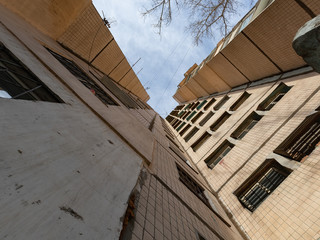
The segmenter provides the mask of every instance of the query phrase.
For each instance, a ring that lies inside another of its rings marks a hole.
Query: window
[[[290,159],[297,161],[303,161],[307,158],[320,142],[320,112],[317,112],[307,117],[287,138],[286,138],[284,142],[277,147],[274,152]]]
[[[197,240],[206,240],[198,231],[197,233]]]
[[[185,113],[185,111],[181,110],[183,111],[179,112],[177,116],[179,116],[179,117]]]
[[[192,147],[193,151],[197,151],[211,136],[212,135],[207,132],[205,132],[193,145],[192,143],[191,149]]]
[[[211,107],[216,100],[217,99],[213,98],[205,105],[204,110],[206,110]]]
[[[179,180],[191,191],[205,204],[211,209],[209,202],[204,193],[204,189],[192,178],[183,170],[180,166],[176,165],[179,175]]]
[[[0,98],[7,98],[28,100],[39,101],[45,101],[50,102],[63,103],[63,101],[39,80],[28,68],[23,65],[21,61],[16,58],[1,42],[0,45]]]
[[[114,83],[112,79],[105,75],[102,79],[98,79],[109,91],[113,93],[113,95],[119,99],[126,107],[131,108],[139,108],[139,105],[132,99],[130,95],[126,93],[118,86]],[[145,106],[142,106],[142,108],[145,108]]]
[[[67,68],[68,71],[72,74],[85,86],[98,98],[104,103],[107,105],[119,105],[107,94],[90,78],[72,61],[56,53],[49,49],[47,49],[63,66]]]
[[[196,111],[193,111],[186,119],[187,121],[191,119],[196,113]]]
[[[175,129],[180,125],[182,121],[180,120],[178,120],[173,126],[174,130]]]
[[[286,168],[279,164],[276,160],[272,159],[267,159],[235,192],[234,192],[241,204],[246,208],[252,212],[277,188],[292,171],[292,170]]]
[[[210,127],[210,130],[214,131],[218,130],[218,128],[232,115],[227,112],[226,112],[222,114],[217,121],[213,123]]]
[[[191,124],[188,124],[187,126],[180,131],[179,135],[182,136],[191,126]]]
[[[280,99],[292,88],[283,83],[281,83],[263,102],[258,106],[257,110],[266,111],[270,110],[276,103],[280,101]]]
[[[195,127],[186,135],[187,136],[183,139],[187,142],[197,133],[199,129],[196,127]]]
[[[214,114],[214,113],[210,111],[199,123],[200,126],[203,126]]]
[[[174,119],[175,118],[169,115],[166,117],[166,119],[170,124]]]
[[[218,110],[228,101],[230,97],[226,95],[227,96],[225,96],[218,102],[214,108],[214,110]]]
[[[176,130],[177,132],[187,123],[183,122],[182,122],[178,128]]]
[[[203,100],[197,107],[197,110],[200,110],[205,103],[206,105],[207,100]]]
[[[180,118],[185,119],[186,119],[186,117],[192,112],[188,111]]]
[[[226,140],[205,160],[205,162],[210,169],[211,167],[211,169],[220,162],[223,158],[225,156],[229,153],[234,146],[233,144]]]
[[[250,94],[246,92],[244,92],[235,103],[231,106],[229,110],[232,111],[236,111],[246,100],[247,99],[248,99],[251,94]]]
[[[203,114],[203,112],[199,112],[191,121],[193,123],[195,123]]]
[[[194,110],[200,103],[201,102],[196,102],[196,104],[195,102],[191,108],[191,110]]]
[[[239,126],[230,136],[236,139],[241,139],[255,126],[262,117],[255,112],[254,112],[250,114]]]

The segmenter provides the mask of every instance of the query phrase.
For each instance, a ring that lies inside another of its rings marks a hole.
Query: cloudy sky
[[[110,29],[120,47],[132,66],[140,57],[141,59],[133,68],[145,88],[150,96],[150,100],[148,102],[161,116],[166,117],[178,103],[172,98],[180,81],[184,78],[183,74],[195,63],[200,64],[215,47],[217,42],[222,38],[218,30],[216,36],[212,39],[205,39],[202,44],[194,46],[192,37],[184,30],[187,23],[187,16],[181,11],[174,15],[172,23],[162,31],[161,37],[156,33],[156,29],[151,26],[155,21],[151,17],[147,18],[143,18],[141,14],[144,8],[150,6],[151,0],[92,0],[100,15],[103,11],[107,19],[116,22],[112,24]],[[243,0],[243,4],[238,9],[238,13],[230,22],[235,24],[251,9],[252,5],[251,0]]]

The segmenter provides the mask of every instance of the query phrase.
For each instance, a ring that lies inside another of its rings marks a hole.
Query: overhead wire
[[[177,68],[167,85],[160,98],[158,102],[155,106],[155,108],[158,106],[163,99],[164,95],[168,89],[171,84],[173,79],[181,66],[186,57],[190,50],[193,46],[192,44],[188,49],[183,57],[183,58],[180,62],[180,63]]]

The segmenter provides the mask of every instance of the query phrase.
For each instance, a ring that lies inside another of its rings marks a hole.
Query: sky
[[[182,10],[173,15],[173,20],[168,27],[164,27],[160,36],[152,25],[155,20],[151,17],[144,18],[141,14],[145,7],[149,7],[152,0],[93,0],[94,5],[100,14],[104,13],[105,17],[111,22],[116,21],[111,26],[110,30],[131,66],[135,64],[133,69],[144,87],[147,91],[150,97],[148,104],[164,118],[179,104],[172,97],[175,93],[178,85],[184,77],[184,73],[195,63],[200,64],[211,52],[222,38],[218,29],[214,38],[206,39],[202,43],[197,46],[193,44],[193,40],[189,33],[184,30],[188,22],[188,17]],[[230,20],[231,24],[236,24],[252,7],[252,0],[242,0],[243,2],[238,9],[238,13]]]

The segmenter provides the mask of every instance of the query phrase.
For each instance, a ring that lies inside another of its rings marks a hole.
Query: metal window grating
[[[61,103],[63,103],[63,101],[39,80],[28,68],[24,66],[22,62],[18,59],[1,43],[0,44],[0,98],[25,99],[23,100],[43,101]]]
[[[320,142],[320,112],[317,112],[307,117],[307,118],[297,127],[295,131],[286,138],[284,142],[277,147],[274,151],[276,153],[296,161],[303,161],[306,157],[312,153],[312,152]]]
[[[177,165],[176,164],[179,175],[179,178],[182,183],[190,190],[211,209],[209,202],[204,193],[204,189],[193,179],[179,166]]]
[[[58,54],[47,48],[47,49],[63,66],[67,68],[68,71],[72,74],[85,86],[97,97],[104,103],[108,105],[119,105],[106,93],[91,79],[72,61]]]
[[[249,177],[234,193],[237,197],[241,204],[246,208],[252,212],[279,186],[292,171],[291,169],[284,167],[275,160],[273,159],[267,159],[257,168]]]

